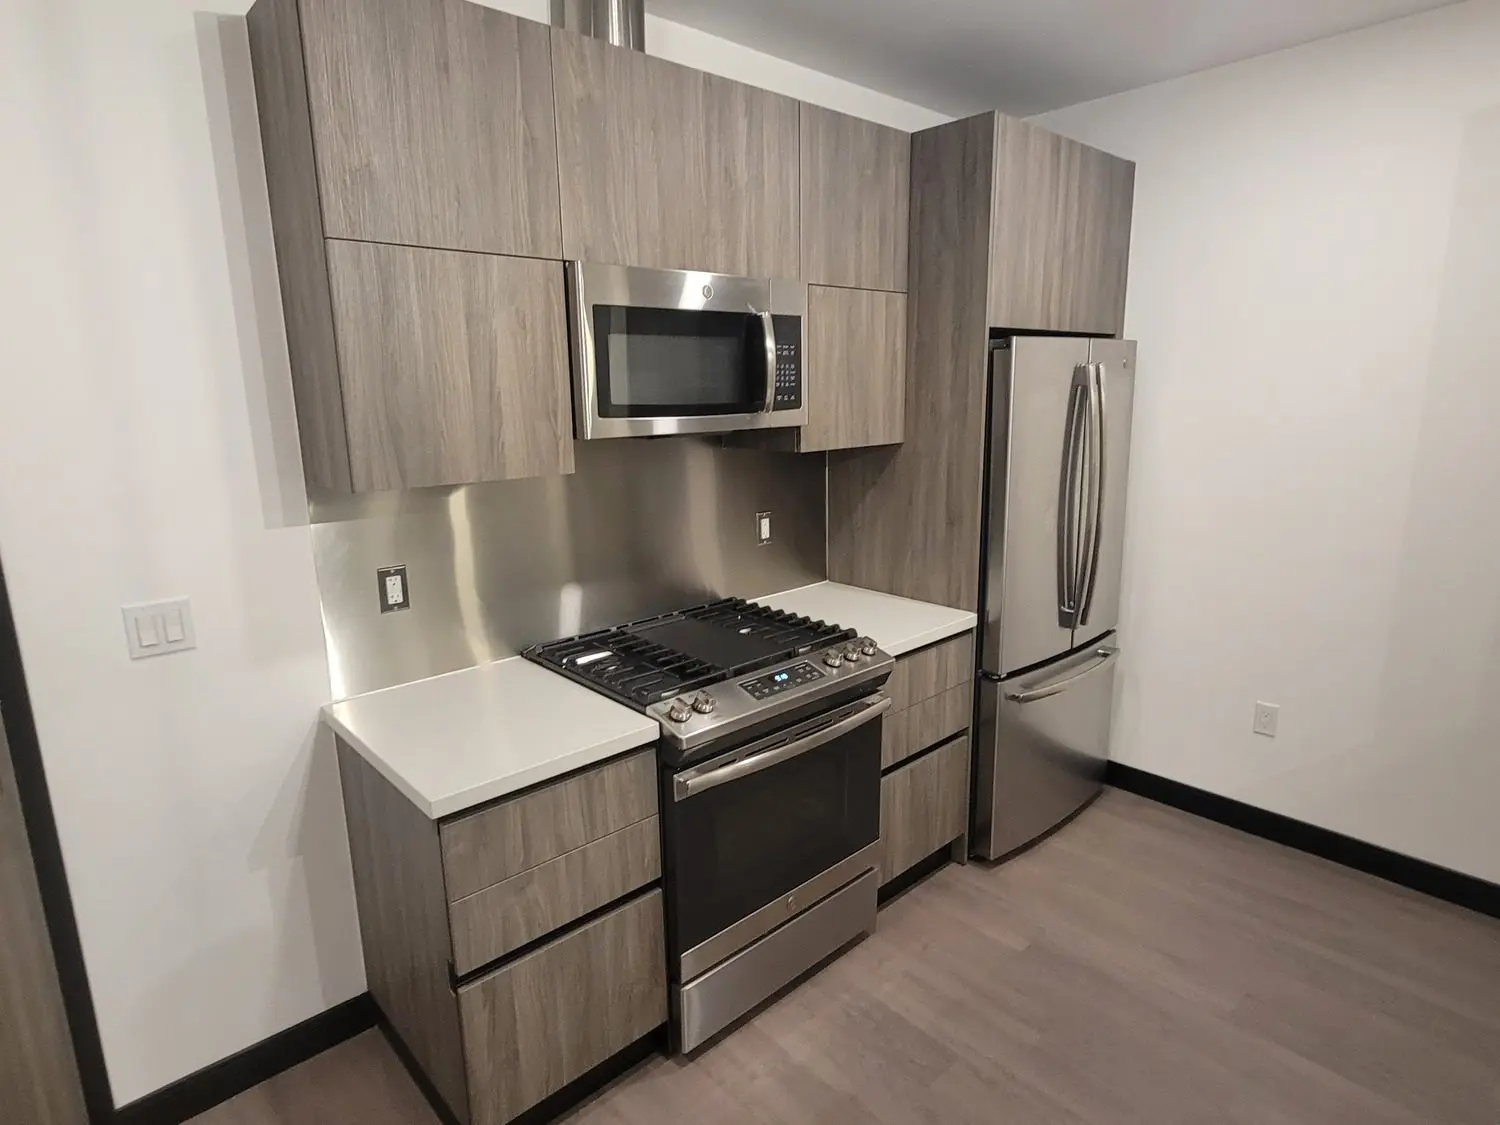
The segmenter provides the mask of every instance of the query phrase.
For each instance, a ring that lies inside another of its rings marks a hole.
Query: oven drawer
[[[883,776],[881,786],[881,838],[883,846],[881,881],[883,885],[946,844],[962,836],[966,828],[969,798],[969,740],[965,735]]]
[[[886,718],[882,734],[882,770],[887,769],[952,735],[967,731],[972,719],[972,682],[965,682],[914,704],[904,710],[890,713]]]
[[[442,859],[448,902],[453,903],[657,814],[657,779],[655,752],[648,749],[440,825]]]
[[[660,877],[659,819],[654,816],[582,846],[456,902],[449,907],[455,971],[462,976],[592,912]]]
[[[972,682],[975,670],[973,648],[973,634],[969,633],[940,643],[898,659],[883,692],[892,700],[893,710],[899,711],[958,686]]]
[[[654,890],[494,972],[458,989],[473,1125],[498,1125],[507,1122],[667,1021],[666,963],[661,891]]]

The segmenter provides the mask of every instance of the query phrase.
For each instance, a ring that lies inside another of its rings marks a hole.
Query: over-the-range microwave
[[[585,439],[723,432],[806,425],[808,417],[803,371],[807,286],[799,282],[747,278],[693,271],[663,270],[569,262],[567,272],[576,436]]]

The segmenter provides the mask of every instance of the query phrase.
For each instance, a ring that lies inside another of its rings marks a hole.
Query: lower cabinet
[[[667,1021],[667,1002],[662,894],[655,889],[490,974],[460,987],[457,992],[465,1046],[472,1122],[476,1125],[503,1125]]]
[[[467,1125],[503,1125],[668,1022],[655,752],[639,752],[439,822],[430,819],[341,738],[338,752],[368,985],[388,1024],[453,1118]]]
[[[965,835],[969,798],[969,738],[963,735],[885,774],[882,778],[881,806],[882,884],[888,882],[945,845]]]

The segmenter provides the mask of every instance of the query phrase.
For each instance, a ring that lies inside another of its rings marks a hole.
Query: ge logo
[[[702,295],[705,300],[712,299],[714,295],[714,290],[712,286],[705,284],[702,288]]]

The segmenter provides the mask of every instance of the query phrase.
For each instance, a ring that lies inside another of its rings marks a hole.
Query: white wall
[[[1123,632],[1126,650],[1113,753],[1119,761],[1497,882],[1500,875],[1500,585],[1495,578],[1500,551],[1500,333],[1500,3],[1477,1],[1050,114],[1042,124],[1139,161],[1126,332],[1140,341]],[[1249,732],[1256,699],[1281,703],[1280,737],[1272,742]]]
[[[263,180],[232,153],[230,119],[244,125],[246,105],[228,103],[211,31],[194,9],[243,13],[245,0],[14,0],[0,7],[0,132],[5,154],[0,351],[0,539],[115,1099],[124,1104],[365,989],[334,760],[314,725],[329,688],[309,534],[296,518],[301,495],[273,276],[263,271],[269,250]],[[922,127],[941,116],[660,21],[651,21],[654,51],[892,124]],[[133,665],[127,660],[119,606],[179,594],[193,598],[199,650]]]

